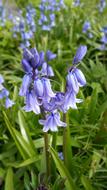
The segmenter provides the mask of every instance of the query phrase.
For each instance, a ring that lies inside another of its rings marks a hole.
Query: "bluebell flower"
[[[44,62],[42,65],[42,67],[41,72],[43,76],[47,76],[47,65],[48,67],[47,62]]]
[[[49,49],[46,53],[47,62],[48,61],[49,61],[56,58],[56,54],[53,54]]]
[[[4,27],[6,23],[6,9],[1,2],[0,7],[0,26]]]
[[[42,25],[43,23],[48,21],[47,17],[45,17],[47,16],[42,13],[40,19],[39,20],[39,24]]]
[[[47,76],[50,77],[48,76],[53,77],[54,75],[54,73],[52,67],[50,66],[45,62],[42,64],[42,68],[41,72],[43,76]]]
[[[22,66],[25,72],[27,73],[31,73],[32,72],[32,68],[29,63],[24,57],[22,60]]]
[[[4,83],[4,80],[1,74],[0,76],[0,84]]]
[[[82,32],[86,34],[88,34],[86,35],[90,38],[93,38],[93,34],[90,32],[91,28],[91,23],[89,21],[85,21],[84,26],[83,24]]]
[[[35,114],[40,114],[41,110],[40,112],[40,103],[38,101],[35,93],[34,90],[32,90],[29,95],[30,105],[30,107]]]
[[[37,80],[36,78],[34,82],[34,86],[35,94],[38,96],[36,97],[42,98],[44,93],[43,83],[42,83],[41,79],[37,78]]]
[[[57,92],[55,95],[55,97],[52,97],[50,100],[50,101],[45,100],[43,103],[43,106],[46,111],[51,112],[55,110],[58,110],[63,112],[63,106],[65,98],[65,93],[61,92]]]
[[[61,160],[64,160],[63,152],[58,152],[58,155]]]
[[[25,101],[25,107],[24,105],[23,110],[25,110],[27,112],[31,112],[32,110],[32,108],[30,102],[30,93],[31,92],[27,91]]]
[[[105,44],[107,44],[107,34],[104,34],[101,39],[100,41]]]
[[[105,44],[101,44],[103,45],[100,45],[99,49],[102,51],[103,51],[107,50],[107,48]]]
[[[100,0],[98,6],[99,11],[101,14],[106,6],[106,1],[104,0]]]
[[[9,91],[3,86],[4,80],[1,74],[0,77],[0,100],[5,99],[5,106],[7,109],[11,107],[15,104],[11,99],[10,101],[9,95]]]
[[[82,101],[81,99],[77,99],[76,96],[77,95],[79,91],[79,87],[81,87],[85,85],[86,85],[86,80],[84,75],[81,70],[76,68],[76,65],[82,60],[85,55],[87,51],[87,47],[85,46],[80,46],[77,50],[76,55],[74,57],[73,61],[73,65],[68,72],[66,86],[66,91],[64,99],[64,103],[62,108],[65,113],[69,108],[77,109],[77,107],[76,103],[80,103]]]
[[[101,32],[104,32],[102,33],[107,34],[107,26],[104,26],[101,30]]]
[[[23,49],[30,46],[30,41],[34,36],[35,31],[36,33],[36,27],[35,20],[36,12],[34,8],[30,5],[26,7],[26,11],[24,14],[24,11],[20,11],[18,12],[18,16],[14,18],[13,16],[13,35],[16,39],[17,35],[20,35],[21,41],[20,47]],[[25,17],[23,16],[25,13]]]
[[[66,7],[63,0],[55,1],[57,0],[41,0],[41,2],[39,6],[40,10],[40,17],[39,22],[38,22],[42,29],[42,30],[46,31],[50,31],[55,25],[55,16],[56,18],[55,13],[56,11],[60,11],[61,8],[65,8]]]
[[[79,92],[79,88],[85,85],[86,84],[86,80],[81,70],[77,68],[77,64],[82,60],[85,55],[87,50],[87,46],[80,46],[77,51],[75,56],[74,57],[73,62],[73,66],[69,69],[67,77],[66,88],[65,92],[55,92],[52,90],[50,77],[54,76],[53,68],[49,65],[49,61],[53,60],[56,56],[56,54],[54,54],[49,50],[47,51],[45,56],[44,51],[38,52],[36,48],[33,48],[29,50],[25,49],[23,54],[22,65],[25,72],[26,73],[23,79],[21,88],[19,94],[25,98],[25,105],[23,109],[27,112],[32,111],[36,114],[44,113],[45,116],[46,114],[46,119],[41,120],[38,122],[44,126],[42,131],[46,132],[49,130],[53,131],[57,131],[59,126],[65,127],[66,125],[65,123],[60,120],[60,116],[59,111],[66,112],[71,108],[76,109],[77,109],[77,105],[76,104],[81,102],[82,100],[81,99],[77,99],[76,96]]]
[[[102,28],[101,31],[103,33],[101,39],[100,40],[101,44],[99,48],[101,51],[102,49],[102,51],[107,49],[107,27],[106,26]]]
[[[80,4],[80,0],[75,0],[73,4],[75,7],[79,6]]]
[[[12,107],[15,103],[10,99],[7,97],[5,101],[5,107],[8,108]]]
[[[28,111],[32,111],[37,114],[39,114],[41,108],[39,107],[43,106],[45,100],[46,101],[47,99],[48,103],[52,97],[55,97],[55,93],[52,91],[51,86],[50,80],[47,77],[52,76],[54,75],[53,71],[51,67],[47,62],[46,64],[45,57],[46,57],[43,51],[42,51],[39,53],[36,48],[33,48],[29,50],[26,48],[25,48],[23,53],[22,66],[26,74],[24,75],[22,83],[20,90],[19,95],[25,97],[25,103],[24,110],[28,112]],[[35,101],[34,106],[33,104],[33,100]],[[45,78],[44,75],[46,76]],[[52,55],[52,52],[51,53]],[[42,102],[42,105],[41,104]]]
[[[91,32],[87,32],[89,33],[87,34],[90,39],[93,38],[93,34]]]
[[[53,77],[54,75],[54,73],[52,67],[48,65],[47,68],[47,76]]]
[[[39,103],[35,93],[32,89],[32,91],[28,91],[26,94],[26,98],[25,103],[26,105],[22,108],[27,112],[31,112],[32,111],[36,114],[40,114],[41,110],[40,112],[40,103]]]
[[[42,30],[45,31],[50,31],[51,30],[51,26],[49,25],[42,25]]]
[[[77,50],[75,57],[74,55],[73,63],[74,65],[78,63],[82,60],[85,55],[87,51],[87,46],[85,46],[81,45]]]
[[[86,85],[86,80],[84,75],[80,69],[75,68],[73,72],[78,82],[78,85],[81,87]]]
[[[82,32],[85,33],[89,30],[91,29],[91,23],[89,21],[85,21],[84,25],[83,26]]]
[[[9,96],[9,91],[7,89],[3,87],[0,92],[0,99],[2,99]]]
[[[64,2],[64,0],[60,0],[58,4],[59,10],[62,8],[66,8],[66,6]]]
[[[50,98],[55,97],[55,94],[52,90],[50,80],[47,78],[42,78],[43,90],[43,99],[46,100],[50,100]]]
[[[2,90],[4,88],[2,84],[4,83],[4,80],[1,74],[0,77],[0,90]]]
[[[32,80],[30,75],[26,74],[27,75],[24,75],[21,88],[20,89],[19,95],[22,96],[26,96],[27,91],[28,91]]]
[[[57,113],[52,113],[46,116],[46,120],[39,120],[39,123],[42,125],[44,125],[43,130],[45,132],[50,131],[48,130],[54,131],[58,131],[58,128],[56,127],[60,126],[65,127],[66,125],[66,123],[62,122],[60,119],[60,115],[57,111]]]
[[[72,71],[68,73],[67,78],[67,91],[69,89],[73,91],[73,93],[74,91],[76,95],[79,91],[79,87],[77,79],[73,72]]]
[[[77,99],[76,96],[75,92],[74,92],[71,90],[70,90],[66,92],[65,97],[65,98],[63,106],[63,112],[65,112],[66,113],[70,108],[75,109],[77,109],[77,107],[76,103],[80,103],[83,101],[81,99]]]

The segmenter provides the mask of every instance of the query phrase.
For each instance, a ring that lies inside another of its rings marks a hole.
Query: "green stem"
[[[56,132],[53,133],[52,146],[55,150],[56,148],[56,146],[57,134]]]
[[[71,165],[72,167],[72,154],[71,139],[70,131],[69,124],[69,120],[67,112],[65,116],[65,114],[63,114],[63,120],[66,124],[67,122],[67,126],[68,127],[64,128],[63,135],[63,149],[64,163],[68,170],[72,173],[71,167],[72,169]]]
[[[67,161],[66,156],[67,158],[66,151],[66,140],[67,134],[67,130],[68,129],[64,128],[63,133],[63,150],[64,162],[66,166],[66,159]],[[66,124],[66,114],[63,114],[63,120]]]
[[[49,149],[48,138],[48,134],[46,131],[44,134],[44,142],[45,148],[44,146],[45,150],[45,154],[46,166],[46,180],[50,179],[49,178],[50,172],[50,164],[49,153]]]
[[[51,164],[50,162],[51,166],[51,174],[52,178],[51,176],[51,182],[54,183],[56,179],[56,166],[51,156]],[[55,150],[56,150],[56,146],[57,136],[57,132],[53,132],[53,133],[52,137],[53,135],[52,142],[52,146],[54,149]]]

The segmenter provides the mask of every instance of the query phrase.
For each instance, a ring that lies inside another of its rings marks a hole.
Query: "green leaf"
[[[17,168],[19,168],[27,166],[38,161],[39,161],[40,158],[36,156],[37,157],[33,157],[26,160],[20,163],[14,162],[16,163],[12,162],[14,163],[9,163],[6,165],[11,166]]]
[[[37,155],[36,154],[34,150],[33,151],[32,146],[29,145],[21,135],[14,127],[13,129],[14,133],[18,142],[20,145],[20,146],[28,156],[28,157],[32,157],[33,155],[33,157]]]
[[[20,153],[24,160],[25,159],[28,157],[27,155],[20,145],[20,144],[17,139],[16,136],[16,134],[15,134],[12,126],[5,112],[3,112],[5,122],[8,129],[13,139],[14,140],[17,147]]]
[[[3,179],[4,179],[5,174],[5,170],[4,169],[0,167],[0,178]]]
[[[5,182],[5,190],[15,190],[14,187],[13,176],[13,172],[12,168],[8,168],[6,177]]]
[[[81,177],[81,181],[85,189],[86,190],[94,190],[89,180],[83,175]]]
[[[56,166],[61,176],[61,177],[65,179],[65,185],[67,190],[76,190],[76,187],[72,178],[69,172],[65,166],[64,165],[64,164],[59,158],[55,150],[51,147],[50,148],[50,152],[52,156],[54,161],[55,161]]]
[[[92,124],[95,120],[96,110],[97,101],[98,97],[98,92],[96,87],[93,91],[92,96],[91,94],[91,99],[89,107],[89,113],[90,121]]]
[[[5,115],[5,111],[4,114],[6,125],[12,136],[21,154],[24,159],[25,160],[29,158],[30,157],[36,157],[37,155],[35,151],[30,144],[28,144],[18,131],[16,129],[12,127],[10,122],[6,114]]]
[[[24,177],[24,185],[26,190],[30,190],[31,189],[30,186],[30,180],[29,176],[27,172],[25,172]]]
[[[32,150],[33,148],[36,154],[36,152],[35,147],[31,137],[30,134],[29,128],[28,127],[25,121],[24,115],[22,111],[18,111],[19,127],[20,126],[21,133],[23,137],[32,148]]]

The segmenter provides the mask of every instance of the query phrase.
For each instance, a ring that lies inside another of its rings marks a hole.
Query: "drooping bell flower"
[[[81,45],[80,47],[79,45],[79,49],[78,47],[75,57],[74,55],[73,63],[74,65],[79,63],[83,58],[85,55],[87,51],[87,46],[85,46]]]
[[[66,125],[66,123],[62,122],[60,119],[60,115],[57,111],[57,113],[52,113],[46,116],[46,120],[39,120],[39,123],[44,126],[43,129],[44,132],[46,132],[50,130],[56,132],[54,131],[58,131],[58,126],[60,126],[65,127]]]

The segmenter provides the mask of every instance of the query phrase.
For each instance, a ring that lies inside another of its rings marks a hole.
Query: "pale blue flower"
[[[86,85],[86,80],[84,75],[80,69],[75,68],[74,70],[74,74],[78,82],[78,85],[81,87]]]
[[[87,46],[85,46],[81,45],[80,47],[79,45],[79,49],[78,47],[75,57],[74,55],[73,63],[74,65],[78,63],[82,60],[85,55],[87,51]]]
[[[15,103],[7,97],[5,101],[5,106],[7,109],[13,106]]]
[[[30,75],[26,74],[27,75],[24,75],[21,88],[20,89],[19,95],[22,96],[26,96],[27,91],[29,91],[30,83],[31,85],[31,80],[32,80]]]
[[[34,88],[36,96],[40,98],[41,97],[43,97],[44,93],[43,83],[42,83],[41,79],[37,78],[36,80],[35,78],[34,84]]]
[[[39,123],[42,125],[44,125],[43,130],[45,132],[50,131],[48,130],[54,131],[58,131],[58,126],[60,126],[65,127],[66,125],[66,123],[62,122],[60,119],[60,115],[57,111],[57,113],[52,113],[46,116],[46,120],[39,120]]]

